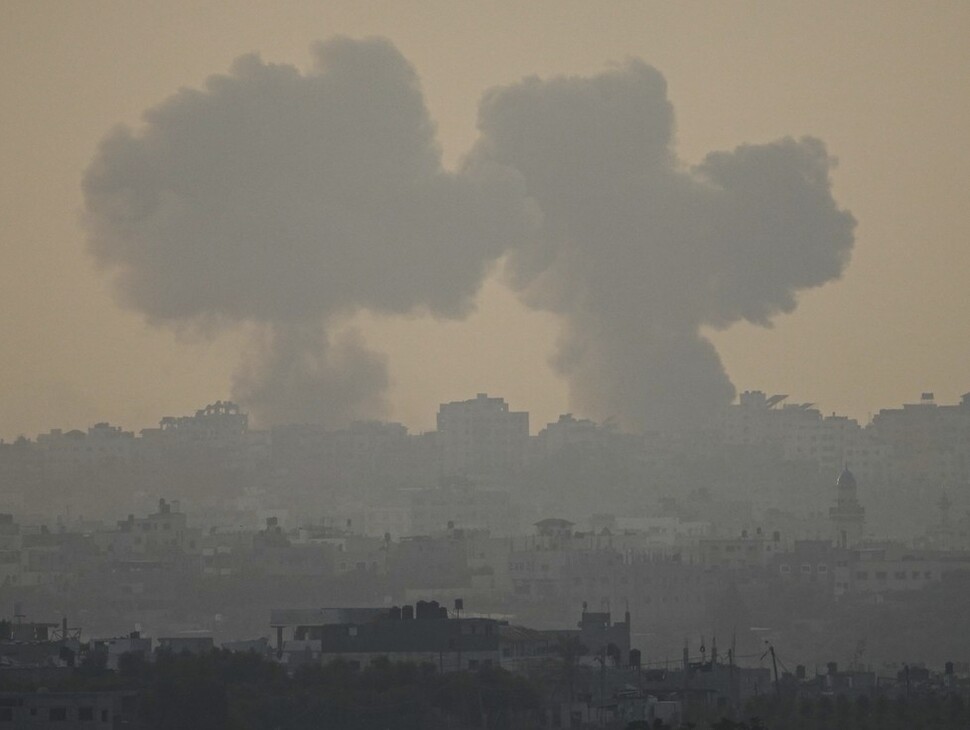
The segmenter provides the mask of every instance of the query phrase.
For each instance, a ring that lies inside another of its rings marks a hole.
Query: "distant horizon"
[[[873,417],[883,410],[901,409],[905,406],[932,403],[938,406],[948,406],[959,405],[963,396],[970,396],[970,391],[966,391],[955,399],[944,399],[936,397],[936,391],[920,391],[919,397],[893,405],[887,405],[872,413],[866,421],[838,410],[822,409],[816,402],[794,398],[782,393],[773,393],[757,387],[739,391],[730,405],[737,405],[742,394],[746,392],[761,392],[768,396],[785,395],[784,399],[778,402],[778,411],[786,405],[807,405],[820,413],[822,417],[847,417],[865,427],[869,425]],[[53,425],[42,431],[18,433],[14,436],[0,436],[0,443],[9,444],[23,437],[34,442],[38,437],[58,430],[64,433],[75,431],[86,432],[97,425],[106,424],[138,435],[142,430],[157,429],[162,418],[192,416],[207,406],[221,402],[235,404],[248,416],[248,410],[244,405],[229,398],[217,398],[181,413],[160,413],[154,421],[147,425],[129,426],[120,422],[97,420],[85,424]],[[502,398],[508,404],[510,411],[525,412],[529,414],[530,436],[535,436],[546,427],[557,422],[560,417],[570,415],[577,420],[589,420],[601,426],[606,423],[569,409],[563,410],[551,419],[547,417],[537,420],[533,418],[533,411],[516,405],[502,394],[485,391],[478,391],[468,397],[439,402],[438,407],[446,403],[472,401],[481,392],[492,398]],[[365,418],[357,419],[339,427],[324,427],[329,432],[344,430],[355,423],[372,423],[397,424],[405,426],[409,434],[418,435],[435,432],[437,428],[416,428],[403,421],[392,418]],[[254,431],[270,431],[274,428],[290,426],[324,426],[318,423],[294,421],[278,423],[270,426],[250,427]],[[650,432],[629,431],[621,429],[621,433],[641,434]],[[931,394],[933,399],[922,399],[923,394]],[[432,413],[431,421],[435,420],[436,408]]]

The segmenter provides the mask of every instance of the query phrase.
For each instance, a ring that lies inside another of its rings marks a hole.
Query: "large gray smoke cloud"
[[[209,78],[203,91],[183,90],[146,113],[142,130],[117,129],[104,141],[84,180],[91,249],[100,263],[114,273],[121,300],[158,323],[203,324],[207,332],[244,322],[260,323],[265,330],[236,377],[235,396],[251,407],[260,422],[305,421],[337,424],[351,418],[378,414],[387,377],[383,361],[356,340],[333,343],[327,330],[360,308],[393,313],[424,310],[443,317],[465,316],[488,266],[512,241],[519,240],[530,221],[518,175],[492,165],[454,173],[443,171],[434,132],[413,68],[387,40],[337,38],[317,47],[317,69],[306,75],[289,66],[265,64],[256,56],[241,57],[227,74]]]
[[[575,404],[591,415],[616,415],[631,427],[695,424],[734,395],[716,352],[700,334],[702,325],[723,327],[742,319],[766,325],[774,314],[795,308],[795,291],[839,276],[851,249],[854,220],[831,200],[826,150],[818,140],[789,140],[710,155],[694,170],[685,169],[671,150],[673,116],[661,74],[637,61],[592,78],[532,79],[485,95],[480,112],[481,138],[458,172],[445,172],[415,72],[388,41],[335,39],[317,48],[317,68],[309,73],[243,56],[227,75],[210,77],[202,91],[184,90],[147,112],[142,130],[117,129],[104,142],[83,180],[91,251],[114,275],[120,299],[156,323],[202,325],[208,331],[250,322],[261,332],[236,376],[234,393],[263,422],[300,421],[332,423],[380,413],[387,376],[384,360],[352,333],[339,332],[341,321],[361,309],[392,314],[419,310],[452,318],[466,315],[490,263],[510,250],[509,277],[528,305],[562,314],[565,330],[555,364],[568,379]]]
[[[619,416],[629,427],[698,426],[720,404],[729,402],[735,392],[711,343],[700,335],[701,326],[725,327],[741,319],[767,326],[773,315],[795,309],[795,290],[819,285],[839,275],[849,258],[855,222],[850,214],[838,209],[830,193],[829,158],[820,140],[804,138],[710,154],[697,168],[687,170],[672,151],[673,114],[662,75],[642,62],[635,61],[592,78],[531,79],[487,94],[480,108],[481,138],[472,157],[512,166],[521,172],[545,216],[541,237],[516,249],[510,260],[511,280],[528,304],[564,315],[565,329],[554,365],[568,378],[574,403],[588,414]]]

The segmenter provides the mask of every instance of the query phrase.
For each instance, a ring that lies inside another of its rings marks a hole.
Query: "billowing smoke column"
[[[592,78],[533,79],[486,94],[480,110],[480,140],[458,171],[445,171],[414,70],[387,41],[337,38],[318,47],[316,70],[307,74],[246,55],[226,75],[211,77],[201,91],[183,90],[146,113],[141,130],[117,129],[104,142],[83,180],[90,248],[101,265],[113,274],[121,301],[157,323],[215,332],[245,323],[259,332],[235,377],[234,394],[262,422],[318,422],[330,425],[381,413],[388,378],[384,359],[341,325],[359,309],[383,313],[427,312],[442,317],[465,317],[490,264],[508,252],[508,277],[527,305],[561,314],[564,328],[555,366],[568,380],[575,405],[592,416],[616,416],[632,428],[696,425],[734,394],[716,352],[700,334],[701,326],[725,327],[741,319],[767,325],[774,314],[795,308],[795,291],[838,277],[849,256],[854,222],[830,197],[828,154],[818,140],[788,140],[709,155],[695,170],[685,169],[671,150],[673,116],[661,74],[637,61]]]
[[[725,327],[741,319],[767,326],[773,314],[794,310],[796,290],[819,285],[841,274],[853,242],[854,218],[837,207],[830,194],[829,158],[820,140],[804,138],[710,154],[696,169],[685,169],[672,150],[673,114],[662,75],[642,62],[635,61],[592,78],[531,79],[486,94],[480,109],[481,138],[471,157],[517,168],[545,216],[540,237],[517,248],[509,258],[510,279],[529,305],[563,315],[564,330],[554,365],[568,380],[576,408],[595,416],[617,415],[628,428],[697,427],[735,392],[711,343],[699,334],[701,326]]]
[[[415,71],[388,41],[336,38],[316,48],[317,68],[310,74],[248,56],[237,59],[229,74],[209,78],[203,91],[182,90],[145,114],[142,130],[117,129],[103,142],[83,181],[91,248],[98,261],[114,274],[121,301],[157,323],[198,326],[207,332],[251,322],[263,330],[235,379],[235,397],[250,406],[259,422],[322,422],[333,426],[352,418],[380,414],[387,373],[382,357],[367,351],[358,336],[333,337],[342,320],[360,309],[392,313],[427,311],[439,317],[462,317],[468,312],[487,267],[532,224],[518,175],[491,164],[455,173],[445,172]]]

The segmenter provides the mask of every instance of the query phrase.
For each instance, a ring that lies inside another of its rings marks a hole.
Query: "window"
[[[781,564],[779,568],[780,573],[786,575],[790,574],[791,570],[790,565],[786,564]]]
[[[898,580],[905,580],[906,576],[906,572],[904,571],[896,571],[894,574],[894,578]]]
[[[80,707],[78,710],[78,721],[94,721],[94,707]]]
[[[816,570],[818,574],[827,574],[828,572],[828,566],[825,564],[818,564]]]
[[[811,564],[805,563],[801,565],[801,573],[804,574],[811,574],[812,570]]]
[[[53,707],[49,709],[49,721],[54,722],[67,721],[67,707]]]
[[[0,707],[0,722],[13,722],[13,707]]]
[[[856,578],[859,580],[867,580],[868,578],[868,572],[866,571],[858,571],[856,574]]]

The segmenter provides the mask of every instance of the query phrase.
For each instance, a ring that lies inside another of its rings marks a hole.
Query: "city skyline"
[[[349,728],[711,728],[970,726],[970,338],[966,337],[970,167],[970,2],[665,0],[416,0],[165,0],[4,0],[0,7],[0,675],[0,724],[156,728],[344,727]]]
[[[728,406],[736,410],[747,403],[774,413],[779,413],[788,408],[818,415],[820,419],[848,419],[865,429],[881,414],[919,405],[953,407],[965,405],[970,397],[970,390],[950,402],[937,397],[934,391],[922,391],[918,396],[899,403],[885,404],[863,421],[836,409],[823,410],[817,403],[809,401],[800,402],[786,394],[769,394],[761,389],[740,391]],[[514,415],[524,415],[529,436],[534,437],[565,419],[591,424],[598,428],[616,429],[616,423],[608,419],[599,421],[579,412],[564,409],[548,420],[533,419],[533,411],[508,401],[502,394],[479,392],[455,400],[438,403],[436,408],[430,409],[429,428],[414,428],[409,424],[389,418],[359,419],[348,423],[342,428],[371,423],[402,427],[412,435],[433,433],[440,429],[442,410],[476,403],[484,400],[503,403],[503,407],[516,409]],[[209,400],[207,404],[178,413],[157,413],[152,421],[137,424],[107,421],[95,421],[78,424],[49,422],[36,432],[19,431],[12,435],[0,434],[0,443],[10,443],[19,438],[34,439],[52,432],[65,433],[72,430],[84,431],[106,427],[123,432],[137,434],[144,430],[153,430],[165,422],[190,419],[214,408],[229,407],[235,409],[249,420],[249,414],[230,398]],[[252,430],[260,431],[289,426],[321,426],[321,424],[294,421],[278,423],[266,428],[257,427]],[[643,435],[634,431],[620,431],[634,435]],[[673,433],[677,432],[660,429],[658,433]],[[338,431],[343,429],[335,427],[327,430]]]

